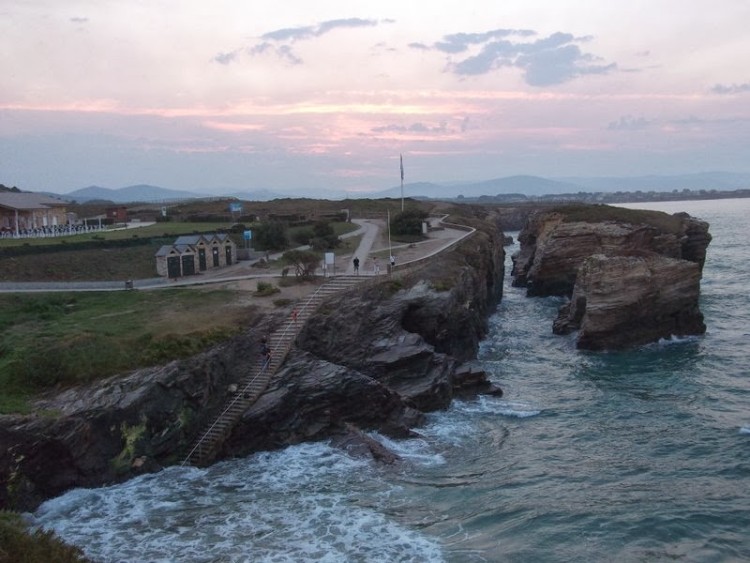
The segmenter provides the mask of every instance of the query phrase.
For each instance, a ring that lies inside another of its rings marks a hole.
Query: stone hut
[[[172,245],[162,246],[156,254],[156,266],[158,275],[173,278],[199,273],[207,270],[229,266],[236,261],[237,250],[236,245],[226,234],[220,233],[212,234],[188,235],[178,237]]]

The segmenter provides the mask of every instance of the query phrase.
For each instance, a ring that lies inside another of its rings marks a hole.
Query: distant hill
[[[404,196],[418,198],[454,198],[462,196],[468,198],[477,198],[483,196],[522,194],[526,196],[538,196],[584,192],[648,191],[697,190],[732,190],[750,188],[750,173],[707,172],[682,175],[660,175],[628,177],[567,177],[550,179],[536,176],[521,175],[476,182],[444,184],[430,183],[413,183],[404,185]],[[401,191],[400,186],[383,191],[364,195],[364,197],[400,197]]]
[[[449,183],[419,182],[404,184],[403,197],[422,199],[451,199],[459,197],[472,198],[520,195],[529,197],[586,192],[616,192],[692,190],[727,190],[750,189],[750,173],[706,172],[697,174],[636,176],[626,177],[571,177],[549,178],[527,175],[520,175],[473,182],[455,182]],[[61,197],[81,202],[96,200],[111,201],[115,203],[144,202],[157,202],[206,197],[233,197],[246,201],[268,201],[276,199],[304,197],[334,200],[341,199],[376,198],[401,198],[401,187],[397,186],[383,191],[365,192],[303,188],[280,191],[261,189],[242,191],[210,187],[203,193],[181,190],[174,190],[143,184],[114,189],[92,186],[70,192]],[[59,194],[50,194],[60,198]]]
[[[100,200],[111,201],[115,203],[126,203],[139,201],[148,202],[156,202],[183,199],[206,197],[206,195],[188,191],[172,190],[151,185],[141,184],[115,189],[93,186],[80,189],[64,194],[65,197],[80,203],[93,200]]]
[[[619,191],[667,191],[687,189],[696,190],[704,189],[709,190],[732,190],[750,188],[750,174],[744,173],[713,172],[679,175],[653,175],[626,177],[573,177],[561,178],[557,180],[581,186],[584,191],[614,192]]]
[[[234,197],[244,201],[270,201],[276,199],[285,198],[291,196],[276,192],[264,189],[244,192],[236,192],[225,194],[230,197]]]
[[[421,183],[404,184],[404,197],[453,198],[460,196],[471,198],[486,196],[495,196],[501,194],[524,194],[528,196],[537,196],[555,193],[569,193],[584,190],[580,185],[534,176],[520,175],[470,183],[451,184]],[[387,190],[367,195],[367,197],[401,197],[401,186]]]

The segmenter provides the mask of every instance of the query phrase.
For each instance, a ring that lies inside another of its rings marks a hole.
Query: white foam
[[[740,427],[739,433],[744,434],[750,434],[750,425],[747,425]]]
[[[372,437],[383,444],[386,448],[395,453],[400,457],[413,463],[424,466],[434,466],[444,464],[446,461],[443,455],[434,451],[433,446],[427,440],[420,438],[401,440],[393,440],[385,436],[373,432]]]
[[[531,406],[525,403],[515,402],[506,402],[502,401],[498,406],[497,410],[498,414],[505,416],[519,418],[524,418],[533,417],[539,415],[542,411]]]
[[[217,464],[207,469],[173,467],[157,474],[137,478],[120,485],[90,490],[80,489],[44,503],[34,515],[37,525],[56,531],[61,537],[81,547],[90,558],[99,561],[178,561],[205,562],[222,560],[285,561],[313,560],[326,561],[442,560],[441,546],[436,542],[392,518],[386,502],[394,486],[382,481],[373,462],[353,458],[325,444],[306,444],[243,459]]]
[[[456,408],[466,413],[474,415],[479,414],[492,414],[513,417],[524,418],[538,415],[543,411],[526,403],[518,401],[510,401],[488,396],[481,396],[475,401],[468,402],[456,401]]]
[[[656,346],[663,347],[695,342],[701,340],[701,336],[697,335],[680,336],[672,335],[668,338],[662,338],[658,340],[655,344]],[[651,345],[645,345],[647,347]]]

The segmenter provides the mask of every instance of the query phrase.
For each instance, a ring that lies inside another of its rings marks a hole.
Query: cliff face
[[[487,329],[487,319],[501,295],[503,271],[503,237],[493,222],[483,221],[481,231],[414,274],[341,295],[321,307],[299,336],[297,345],[260,399],[250,408],[223,448],[224,457],[334,436],[355,426],[398,436],[407,435],[427,411],[447,407],[453,395],[469,387],[492,392],[485,379],[460,364],[473,357]],[[194,358],[77,388],[39,401],[34,416],[2,416],[0,424],[0,506],[30,511],[40,502],[74,487],[103,485],[179,462],[202,428],[217,415],[232,389],[256,358],[258,337],[271,331],[275,320],[271,317],[238,337]]]
[[[620,210],[610,210],[595,206],[591,211],[605,215],[602,221],[571,220],[570,214],[582,215],[581,208],[538,213],[532,216],[519,237],[522,249],[514,259],[514,286],[527,287],[528,296],[566,295],[571,297],[571,302],[563,307],[554,325],[557,335],[579,330],[577,345],[581,348],[594,349],[621,348],[650,342],[673,335],[691,335],[706,332],[698,305],[701,274],[707,247],[711,239],[707,223],[683,214],[671,216],[657,212],[636,212],[628,210],[617,220]]]
[[[298,351],[290,356],[265,394],[247,411],[225,446],[223,455],[244,455],[253,451],[327,437],[340,432],[350,423],[363,428],[373,428],[392,436],[407,436],[410,428],[421,423],[423,413],[447,407],[455,395],[470,387],[477,391],[498,392],[486,382],[485,376],[461,368],[462,361],[475,358],[480,339],[486,335],[488,318],[501,296],[504,264],[503,235],[499,232],[477,232],[457,250],[445,253],[415,274],[335,297],[322,305],[297,337]],[[453,286],[445,287],[446,275]]]
[[[699,266],[693,262],[654,255],[642,256],[616,256],[594,255],[585,260],[579,271],[571,302],[562,308],[553,328],[555,334],[565,334],[578,329],[578,347],[592,350],[612,349],[643,344],[678,335],[693,335],[705,333],[706,328],[698,304],[701,277]]]

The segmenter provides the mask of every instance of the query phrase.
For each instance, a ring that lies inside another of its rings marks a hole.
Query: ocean
[[[455,402],[448,410],[430,414],[419,438],[396,442],[376,435],[404,459],[393,467],[351,457],[325,443],[306,444],[220,463],[206,469],[173,467],[111,487],[75,490],[45,503],[32,516],[38,525],[83,548],[92,560],[104,562],[461,562],[664,561],[713,562],[750,560],[750,255],[746,229],[750,198],[627,205],[631,207],[687,212],[708,221],[713,238],[704,269],[701,304],[708,330],[704,336],[669,340],[625,352],[595,353],[575,350],[574,336],[553,336],[551,329],[560,298],[526,298],[523,290],[509,286],[510,259],[504,299],[490,320],[490,332],[481,346],[478,362],[505,391],[503,398],[487,397]]]

